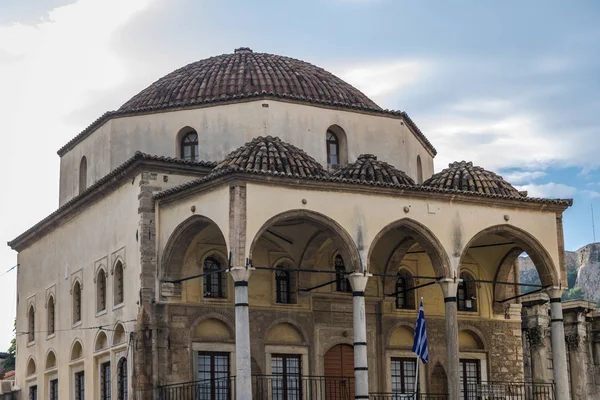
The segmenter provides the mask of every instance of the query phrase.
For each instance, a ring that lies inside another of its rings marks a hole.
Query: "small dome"
[[[478,166],[473,166],[472,162],[461,161],[449,164],[448,168],[434,175],[421,185],[435,188],[476,192],[502,196],[521,197],[520,192],[500,176],[490,171],[488,171]]]
[[[328,172],[315,159],[311,157],[302,150],[292,145],[282,141],[277,137],[268,136],[266,137],[258,137],[249,142],[232,152],[211,171],[210,175],[216,174],[226,171],[238,170],[252,172],[263,172],[280,173],[302,177],[329,177]]]
[[[359,90],[326,70],[304,61],[282,56],[263,53],[256,53],[246,47],[240,47],[233,53],[212,57],[189,64],[164,76],[136,95],[120,107],[119,112],[131,112],[152,109],[160,109],[223,101],[230,101],[256,96],[269,96],[293,98],[303,101],[332,104],[347,107],[369,108],[381,111],[380,107]]]
[[[393,166],[385,162],[377,160],[377,157],[371,154],[361,154],[355,162],[341,168],[336,171],[333,175],[335,177],[371,182],[392,184],[411,185],[415,184],[414,180],[405,173],[397,169]]]

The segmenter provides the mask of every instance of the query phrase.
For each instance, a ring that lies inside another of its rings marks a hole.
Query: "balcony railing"
[[[182,383],[160,386],[158,389],[158,396],[160,400],[230,400],[235,398],[235,376],[229,378],[225,378],[213,380],[206,380]]]
[[[332,400],[349,400],[354,399],[354,379],[349,377],[300,376],[296,375],[280,376],[282,375],[252,375],[253,400],[319,400],[323,399]]]
[[[466,392],[461,395],[466,400],[494,400],[499,399],[522,400],[554,400],[554,385],[550,383],[516,382],[483,382],[485,383],[469,384],[466,385]]]
[[[415,394],[387,393],[371,393],[369,399],[370,400],[411,400],[415,399]],[[436,394],[418,393],[416,399],[417,400],[448,400],[448,394]]]

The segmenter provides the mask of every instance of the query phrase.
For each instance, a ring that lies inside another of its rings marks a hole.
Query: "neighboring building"
[[[158,80],[115,111],[105,114],[58,151],[61,158],[59,209],[8,244],[18,252],[17,379],[23,398],[80,399],[171,398],[227,399],[235,391],[238,399],[343,399],[390,399],[413,390],[416,363],[411,349],[419,299],[424,298],[430,359],[419,375],[420,391],[458,397],[511,390],[553,391],[552,385],[524,385],[524,379],[517,257],[526,251],[535,264],[552,305],[553,360],[557,399],[568,397],[567,366],[560,297],[566,285],[562,214],[572,201],[529,198],[499,176],[467,162],[455,162],[433,175],[435,149],[406,113],[382,109],[361,92],[326,71],[302,61],[239,48],[235,52],[192,63]]]

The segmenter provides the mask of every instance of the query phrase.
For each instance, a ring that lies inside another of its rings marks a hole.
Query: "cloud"
[[[547,173],[542,171],[514,171],[504,174],[502,174],[505,180],[513,184],[515,184],[532,181],[539,178],[543,177],[547,175]]]
[[[423,80],[430,71],[430,64],[423,60],[397,60],[351,66],[351,68],[337,68],[334,66],[330,69],[333,73],[351,84],[373,99],[381,104],[385,102],[387,97],[401,90],[414,85]]]
[[[517,189],[527,191],[529,197],[552,198],[568,198],[574,196],[577,192],[577,188],[570,186],[558,183],[552,182],[544,184],[529,184],[520,186],[516,186]]]
[[[591,198],[600,198],[600,192],[591,190],[582,190],[581,193]]]

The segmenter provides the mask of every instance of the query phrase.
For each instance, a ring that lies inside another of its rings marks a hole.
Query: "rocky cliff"
[[[585,246],[574,252],[570,251],[566,251],[566,262],[569,284],[569,288],[581,288],[586,299],[592,299],[596,301],[600,299],[600,243],[593,243]],[[523,256],[518,259],[520,270],[521,283],[539,283],[539,277],[534,265],[529,257]]]

